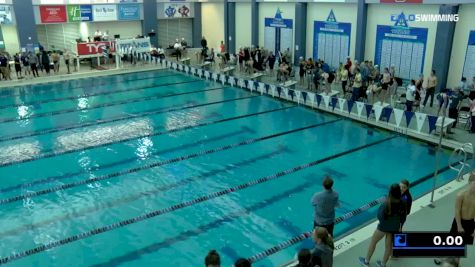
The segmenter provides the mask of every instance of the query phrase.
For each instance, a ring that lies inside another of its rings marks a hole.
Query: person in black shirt
[[[301,249],[298,254],[298,265],[295,267],[313,267],[315,266],[312,261],[312,255],[310,250],[308,249]]]
[[[401,225],[407,215],[407,209],[405,204],[402,200],[401,188],[399,184],[392,184],[387,198],[383,204],[379,208],[377,218],[378,216],[379,223],[372,237],[367,253],[366,257],[359,257],[359,262],[361,266],[368,266],[371,258],[376,248],[377,243],[383,238],[385,237],[385,250],[383,259],[377,261],[377,266],[381,267],[385,267],[388,260],[392,252],[393,234],[399,232],[401,229]]]
[[[207,41],[204,36],[203,36],[201,40],[201,45],[203,49],[207,49]]]
[[[410,191],[409,192],[410,182],[406,179],[402,179],[399,185],[401,190],[401,199],[404,204],[405,204],[406,210],[406,216],[403,217],[403,221],[401,223],[401,231],[406,219],[407,215],[409,215],[411,211],[412,203],[413,200]]]

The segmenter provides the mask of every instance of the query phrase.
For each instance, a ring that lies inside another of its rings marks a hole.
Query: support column
[[[252,45],[257,46],[259,41],[259,5],[257,1],[256,0],[252,0],[251,5],[251,41]]]
[[[150,33],[153,32],[155,33],[155,36],[150,37],[150,41],[153,46],[158,47],[158,38],[157,34],[158,30],[158,26],[157,5],[157,1],[155,0],[144,0],[143,3],[144,18],[142,22],[142,27],[143,35],[146,36]]]
[[[294,27],[295,34],[295,38],[294,45],[295,49],[294,53],[294,65],[299,65],[299,58],[302,57],[305,59],[306,55],[305,56],[306,50],[306,38],[307,36],[306,32],[307,28],[307,3],[296,3],[295,10],[295,29]]]
[[[436,74],[438,78],[438,83],[436,91],[446,88],[447,80],[448,73],[450,64],[450,59],[452,48],[453,41],[455,30],[456,22],[438,22],[437,27],[436,36],[433,55],[438,55],[433,57],[432,69],[436,71]],[[457,14],[458,12],[459,6],[441,5],[439,9],[439,14]]]
[[[368,6],[365,2],[365,0],[358,0],[357,9],[357,21],[356,30],[355,55],[355,59],[361,62],[364,60],[365,56],[365,45],[366,37],[367,15],[367,10]]]
[[[16,22],[16,26],[19,38],[19,42],[21,47],[25,46],[28,44],[37,44],[38,42],[37,25],[36,25],[32,1],[27,1],[12,1],[15,14]]]
[[[227,0],[225,0],[224,9],[225,7],[225,13],[224,11],[225,17],[225,37],[226,51],[230,53],[234,53],[236,52],[235,39],[236,35],[235,18],[235,2],[230,2]]]
[[[193,40],[193,47],[201,47],[202,29],[202,18],[201,3],[199,2],[195,2],[194,5],[194,14],[192,30]]]

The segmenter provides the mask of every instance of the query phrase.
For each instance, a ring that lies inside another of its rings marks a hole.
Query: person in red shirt
[[[225,53],[225,48],[224,41],[221,41],[220,48],[220,53],[223,54]]]
[[[351,61],[350,57],[347,57],[347,61],[345,65],[345,67],[349,72],[350,70],[352,65],[352,61]]]

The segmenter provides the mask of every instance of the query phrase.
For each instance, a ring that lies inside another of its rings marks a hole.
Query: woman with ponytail
[[[316,227],[313,232],[313,237],[315,244],[315,248],[312,253],[313,255],[313,264],[322,267],[333,267],[333,258],[334,244],[332,236],[328,232],[326,228],[322,227]]]
[[[379,223],[372,237],[366,257],[359,257],[359,262],[361,266],[368,266],[377,244],[385,236],[385,250],[383,259],[377,261],[377,267],[385,267],[392,253],[392,242],[393,234],[399,232],[401,228],[401,225],[404,221],[407,215],[406,202],[401,200],[401,189],[399,184],[392,184],[386,201],[379,207],[377,218],[378,216]]]

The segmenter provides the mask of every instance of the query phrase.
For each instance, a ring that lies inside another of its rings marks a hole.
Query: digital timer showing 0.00
[[[451,246],[461,246],[464,244],[464,240],[462,236],[452,236],[450,235],[445,237],[445,241],[441,236],[436,235],[433,239],[433,244],[436,246],[446,246],[444,245]]]

